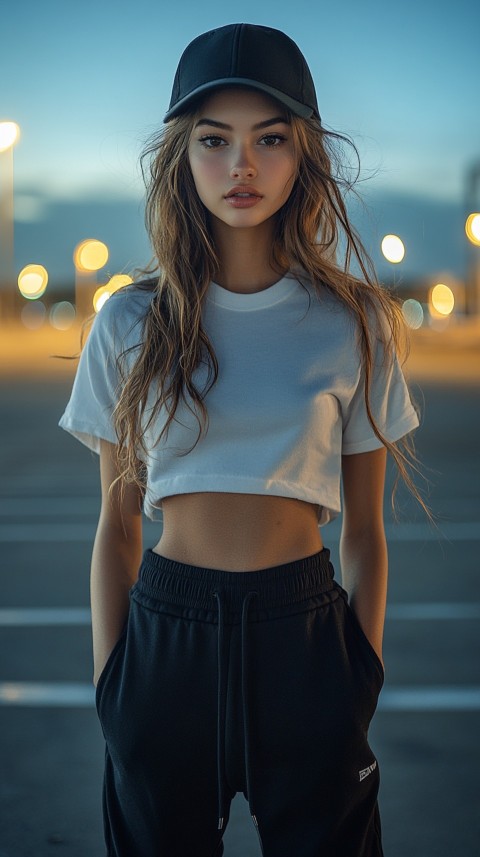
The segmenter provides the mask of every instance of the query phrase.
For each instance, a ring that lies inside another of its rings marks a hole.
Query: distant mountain
[[[72,283],[74,275],[72,255],[76,245],[85,238],[93,237],[104,241],[110,249],[110,257],[106,268],[99,273],[99,280],[106,279],[107,273],[128,272],[149,262],[150,250],[143,223],[143,203],[130,199],[91,198],[80,201],[47,201],[40,219],[30,222],[17,222],[15,229],[15,258],[17,271],[30,262],[43,264],[47,268],[52,283]],[[393,266],[384,260],[380,250],[381,238],[387,233],[397,233],[405,243],[406,253],[403,263],[395,267],[396,282],[447,270],[457,277],[464,277],[466,262],[466,240],[464,230],[464,210],[460,203],[378,191],[369,193],[365,208],[353,200],[349,206],[352,219],[373,259],[381,278],[391,280]]]

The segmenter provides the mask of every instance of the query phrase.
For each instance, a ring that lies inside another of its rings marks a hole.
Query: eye
[[[261,142],[267,147],[271,148],[276,147],[280,145],[286,141],[286,137],[280,134],[269,134],[262,137]]]
[[[222,138],[217,135],[206,135],[198,139],[202,146],[209,149],[219,148],[225,142]]]

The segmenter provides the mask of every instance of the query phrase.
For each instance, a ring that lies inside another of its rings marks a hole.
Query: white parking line
[[[480,618],[480,603],[476,602],[413,602],[411,603],[394,603],[387,605],[386,620],[461,620],[476,619]]]
[[[480,711],[480,686],[385,686],[379,697],[378,710],[385,712],[401,712]],[[0,684],[0,706],[23,707],[93,707],[95,703],[95,693],[93,685],[85,683],[63,683],[5,682]]]
[[[462,686],[447,686],[397,687],[384,687],[380,695],[378,709],[382,711],[413,711],[417,712],[436,711],[480,711],[480,687],[472,686],[468,687]]]
[[[91,612],[89,608],[2,608],[0,611],[0,627],[37,626],[57,626],[80,625],[89,625],[91,622]]]
[[[91,610],[86,607],[65,607],[61,608],[0,608],[0,627],[59,626],[74,626],[91,625]],[[413,603],[393,603],[387,606],[387,620],[397,620],[401,621],[416,620],[472,620],[480,618],[480,602],[415,602]]]
[[[92,684],[80,683],[67,683],[5,682],[0,684],[0,706],[43,707],[49,706],[54,707],[93,707],[95,700],[95,692]]]

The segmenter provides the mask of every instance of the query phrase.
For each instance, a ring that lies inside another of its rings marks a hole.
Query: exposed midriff
[[[173,495],[162,500],[163,534],[154,551],[164,557],[194,566],[233,571],[254,571],[291,562],[311,555],[322,549],[322,540],[318,525],[318,507],[314,504],[288,497],[214,492]]]

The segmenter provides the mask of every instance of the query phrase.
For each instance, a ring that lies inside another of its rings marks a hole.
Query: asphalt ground
[[[0,622],[0,857],[102,857],[101,788],[104,743],[93,705],[90,628],[88,615],[89,561],[99,505],[98,461],[95,456],[55,426],[69,393],[70,370],[47,376],[3,378],[0,389],[0,539],[2,543]],[[430,480],[429,501],[438,519],[435,530],[402,491],[400,523],[394,524],[386,510],[390,550],[389,600],[385,636],[386,680],[369,736],[381,768],[380,804],[386,857],[453,857],[478,857],[480,836],[479,742],[480,686],[480,566],[478,556],[480,529],[480,480],[478,447],[480,406],[478,377],[461,371],[462,360],[438,349],[430,360],[422,358],[430,367],[414,390],[423,401],[423,423],[417,439],[418,451]],[[237,795],[224,839],[226,857],[259,857],[260,850],[243,795]],[[323,530],[339,579],[338,526],[333,524]],[[158,529],[147,523],[144,544],[151,545],[159,536]],[[452,377],[452,359],[459,368]]]

